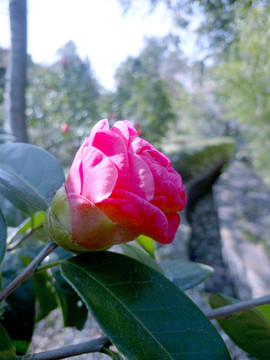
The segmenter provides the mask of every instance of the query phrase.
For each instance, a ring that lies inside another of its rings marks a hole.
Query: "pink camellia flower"
[[[131,241],[141,234],[147,235],[157,241],[166,244],[172,242],[180,222],[180,217],[178,212],[184,209],[186,202],[186,195],[181,177],[171,166],[170,160],[164,155],[158,151],[148,142],[140,138],[136,130],[129,121],[117,121],[110,130],[107,118],[98,122],[77,153],[70,170],[66,183],[57,193],[50,210],[51,216],[47,217],[47,227],[53,238],[58,237],[53,234],[53,224],[54,220],[63,224],[72,241],[73,247],[67,244],[67,240],[61,241],[60,245],[76,251],[105,249],[115,244]]]
[[[61,125],[61,129],[60,127],[62,133],[66,133],[70,131],[70,125],[66,123],[65,123]]]

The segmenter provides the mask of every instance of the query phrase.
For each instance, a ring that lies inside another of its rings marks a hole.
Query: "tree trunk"
[[[11,31],[11,45],[7,70],[6,87],[6,104],[5,125],[6,129],[14,135],[17,141],[23,142],[27,142],[28,138],[26,125],[25,106],[26,74],[27,50],[27,11],[26,0],[9,0],[10,27]]]

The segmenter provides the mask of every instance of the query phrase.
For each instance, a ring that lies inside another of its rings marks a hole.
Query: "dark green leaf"
[[[122,356],[118,353],[114,351],[111,350],[111,349],[104,347],[103,347],[101,351],[102,353],[106,354],[112,358],[112,360],[124,360]]]
[[[85,305],[81,300],[81,299],[78,295],[74,290],[66,281],[61,275],[59,271],[55,270],[54,269],[53,273],[55,277],[56,281],[54,285],[59,299],[62,311],[63,319],[64,326],[69,327],[75,327],[80,330],[83,328],[87,318],[88,311]]]
[[[5,253],[6,244],[7,230],[6,222],[4,217],[0,209],[0,267],[3,260]]]
[[[267,305],[263,305],[256,308],[258,311],[262,313],[265,318],[266,318],[270,325],[270,304],[265,304]]]
[[[33,230],[37,228],[42,226],[44,217],[45,216],[45,212],[41,211],[43,212],[37,212],[32,215],[32,217],[28,218],[30,217],[27,218],[16,228],[14,230],[8,237],[8,241],[6,242],[10,243],[12,241],[16,240],[17,237],[21,234],[23,234],[29,230]]]
[[[40,273],[36,273],[32,278],[36,298],[38,302],[37,314],[36,315],[37,321],[39,321],[46,317],[50,312],[57,307],[57,303],[56,298],[55,289],[53,285],[51,276],[49,276],[47,272],[43,271],[45,272]]]
[[[193,262],[185,261],[169,260],[159,262],[159,264],[165,273],[165,275],[183,291],[193,287],[204,281],[208,277],[213,274],[214,269],[206,265]]]
[[[185,294],[161,274],[133,259],[123,255],[110,252],[100,252],[80,255],[69,260],[61,265],[63,275],[79,294],[92,312],[99,324],[110,339],[129,360],[176,360],[223,360],[231,359],[220,336],[210,322]]]
[[[26,235],[30,236],[29,235],[33,236],[33,233],[38,231],[40,227],[41,232],[45,232],[44,231],[42,227],[43,221],[45,214],[45,212],[37,212],[33,214],[31,218],[27,218],[17,227],[9,234],[7,241],[8,245],[13,245],[10,243],[15,243],[20,242],[20,240]],[[46,241],[48,237],[49,236],[46,236]],[[41,239],[41,237],[38,238]]]
[[[54,195],[55,191],[59,189],[65,180],[62,169],[56,159],[50,154],[44,150],[36,146],[23,143],[12,143],[0,145],[0,192],[7,198],[17,207],[26,214],[31,215],[38,209],[42,210],[46,210]]]
[[[217,320],[222,329],[225,331],[236,344],[252,356],[259,360],[269,360],[270,348],[270,322],[264,317],[262,312],[258,310],[260,308],[253,308],[236,313],[227,318]],[[237,302],[237,300],[220,294],[215,294],[210,297],[209,301],[212,308],[216,308]]]
[[[154,259],[137,247],[133,245],[123,244],[121,244],[121,247],[125,255],[126,255],[132,258],[141,262],[146,265],[163,274],[163,271],[159,265]]]
[[[1,195],[1,192],[0,194],[0,198],[1,210],[6,220],[8,226],[11,227],[16,227],[18,224],[18,220],[21,215],[20,212],[8,199]]]
[[[15,350],[15,347],[14,347],[10,338],[4,327],[0,324],[0,359],[3,360],[16,360],[17,358]]]
[[[154,241],[153,239],[149,237],[144,235],[140,235],[136,240],[143,248],[146,252],[148,252],[151,257],[154,258],[155,258],[154,249]]]
[[[35,324],[35,301],[33,285],[31,279],[28,279],[13,292],[8,297],[5,301],[0,304],[0,324],[2,324],[8,332],[16,349],[17,354],[25,354],[30,344]],[[3,264],[3,271],[2,275],[3,287],[7,286],[10,281],[21,271],[23,267],[17,256],[7,252]]]

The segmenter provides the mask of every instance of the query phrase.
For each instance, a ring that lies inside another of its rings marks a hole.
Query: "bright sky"
[[[144,46],[144,36],[163,36],[170,32],[173,28],[171,17],[165,6],[160,4],[154,12],[150,14],[147,7],[137,7],[124,15],[122,9],[117,0],[28,0],[28,50],[34,61],[48,64],[56,60],[56,50],[72,39],[77,46],[78,52],[83,58],[89,57],[96,77],[105,88],[114,89],[114,74],[117,67],[129,55],[136,56]],[[10,39],[8,16],[8,0],[2,0],[0,6],[0,46],[8,48]]]

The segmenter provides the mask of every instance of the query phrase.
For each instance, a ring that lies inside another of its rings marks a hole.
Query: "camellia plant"
[[[269,297],[242,302],[220,295],[211,295],[210,302],[213,309],[204,314],[183,292],[206,279],[213,272],[209,267],[195,263],[175,261],[156,262],[153,241],[166,245],[172,242],[180,223],[179,212],[184,210],[187,200],[181,177],[171,166],[169,159],[140,137],[134,127],[127,121],[117,121],[110,130],[108,120],[101,120],[96,125],[77,153],[66,181],[62,170],[56,159],[43,149],[29,144],[9,143],[0,145],[0,190],[1,196],[0,229],[0,256],[2,289],[0,293],[0,360],[60,359],[93,352],[101,352],[115,359],[158,360],[222,360],[231,359],[226,346],[210,319],[219,319],[219,324],[240,347],[259,359],[269,359],[270,343],[269,306],[250,308],[270,302]],[[64,325],[83,329],[89,311],[103,330],[104,336],[81,343],[35,354],[27,354],[36,323],[43,319],[59,305],[62,310]],[[17,228],[8,226],[5,216],[7,212],[7,199],[15,214],[17,209],[26,216]],[[119,352],[113,351],[110,345],[115,345]]]

